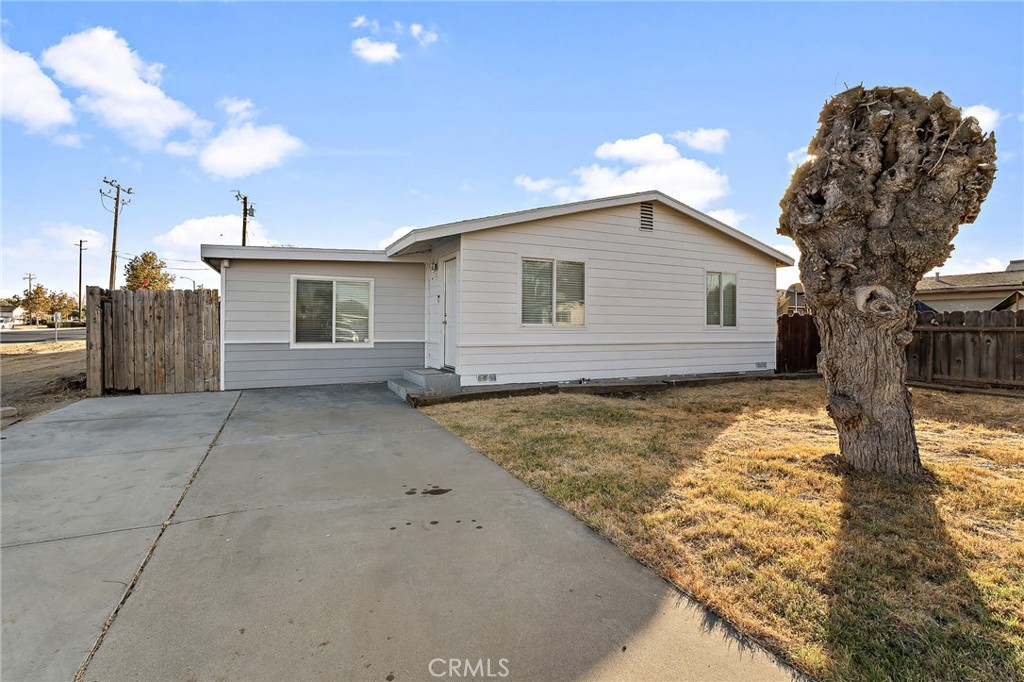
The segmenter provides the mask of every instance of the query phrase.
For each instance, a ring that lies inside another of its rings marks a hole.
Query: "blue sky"
[[[232,190],[243,190],[257,206],[252,243],[377,249],[397,230],[642,189],[660,189],[765,241],[792,250],[791,242],[776,235],[778,204],[794,165],[816,130],[821,105],[846,84],[911,86],[926,94],[941,89],[997,135],[999,175],[975,225],[962,227],[953,257],[940,270],[948,273],[1002,269],[1010,258],[1024,257],[1024,212],[1021,165],[1024,155],[1024,3],[853,4],[693,3],[364,4],[360,3],[3,3],[3,66],[1,294],[22,291],[28,271],[49,288],[77,289],[77,239],[86,238],[85,282],[106,285],[109,268],[111,217],[101,205],[98,190],[105,175],[136,191],[121,220],[118,249],[124,257],[155,249],[182,276],[216,287],[217,278],[198,261],[198,243],[240,243],[240,210]],[[780,283],[795,281],[795,273],[782,272]]]

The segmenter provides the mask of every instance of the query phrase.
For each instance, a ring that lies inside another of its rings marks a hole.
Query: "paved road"
[[[0,330],[0,343],[17,343],[50,342],[55,340],[54,329],[15,329],[13,330]],[[59,341],[86,340],[86,328],[62,328],[57,331],[57,337]]]
[[[90,399],[7,431],[3,452],[3,679],[69,679],[156,537],[160,537],[150,560],[87,670],[86,680],[421,680],[496,677],[507,680],[790,680],[793,674],[760,649],[740,642],[712,616],[618,549],[379,385],[257,390],[232,393]],[[159,530],[209,443],[209,455],[163,534]]]

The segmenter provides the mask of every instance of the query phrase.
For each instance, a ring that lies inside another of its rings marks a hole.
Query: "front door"
[[[443,350],[443,366],[455,369],[456,363],[458,323],[457,262],[457,258],[452,258],[444,262],[444,284],[442,320]]]

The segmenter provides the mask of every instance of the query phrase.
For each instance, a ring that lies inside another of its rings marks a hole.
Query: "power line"
[[[247,218],[255,216],[255,207],[249,205],[247,195],[243,195],[239,190],[235,190],[235,199],[242,202],[242,238],[241,245],[246,246],[248,241],[247,234]]]
[[[111,251],[111,258],[109,278],[109,290],[113,291],[115,287],[116,270],[118,221],[122,207],[130,203],[130,198],[121,199],[122,190],[127,195],[133,194],[132,188],[123,189],[117,180],[104,178],[102,182],[114,188],[115,193],[111,194],[101,188],[99,191],[101,196],[101,204],[103,196],[114,200],[113,217],[113,231]]]
[[[82,252],[87,249],[83,247],[87,240],[80,239],[77,243],[79,250],[78,288],[78,318],[81,322],[82,314]]]

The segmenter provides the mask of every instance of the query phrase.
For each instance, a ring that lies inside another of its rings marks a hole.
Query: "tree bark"
[[[853,88],[834,97],[822,110],[819,130],[808,149],[812,159],[797,169],[782,201],[779,233],[792,237],[800,248],[800,278],[823,345],[817,362],[826,386],[829,413],[838,428],[841,455],[855,469],[913,476],[922,471],[913,423],[911,397],[906,388],[905,348],[910,342],[915,319],[914,296],[916,285],[925,272],[943,263],[952,251],[951,241],[962,223],[974,221],[995,175],[995,138],[984,134],[974,118],[964,118],[941,92],[926,98],[909,88]]]
[[[841,455],[854,469],[904,475],[920,474],[922,469],[913,421],[911,397],[906,387],[906,359],[904,350],[916,317],[914,310],[908,315],[903,311],[880,320],[871,319],[873,314],[841,307],[819,311],[813,316],[824,348],[818,357],[818,367],[825,381],[827,396],[827,411],[837,426]]]

